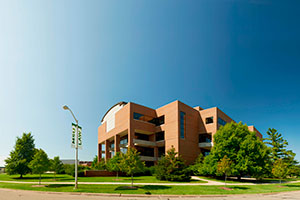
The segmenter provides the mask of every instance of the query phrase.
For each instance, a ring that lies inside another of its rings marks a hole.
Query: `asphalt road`
[[[0,189],[0,200],[94,200],[98,199],[105,200],[146,200],[144,199],[151,200],[199,200],[238,200],[242,199],[253,200],[275,200],[284,199],[293,200],[297,199],[300,200],[300,191],[290,192],[271,194],[265,194],[243,195],[226,195],[204,196],[146,196],[142,197],[134,196],[126,196],[120,197],[119,195],[113,194],[108,196],[106,195],[94,194],[62,193],[42,192],[30,191],[16,190],[4,189]]]

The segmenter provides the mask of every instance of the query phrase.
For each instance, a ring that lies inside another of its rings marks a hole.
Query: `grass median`
[[[118,179],[115,177],[78,177],[78,181],[81,182],[131,182],[131,177],[118,177]],[[10,176],[6,174],[0,174],[0,181],[11,181],[32,182],[38,182],[39,180],[39,175],[34,175],[36,174],[30,175],[31,174],[26,175],[21,179],[20,180],[19,175],[12,175]],[[53,174],[43,174],[42,177],[42,182],[72,182],[74,181],[74,177],[65,174],[61,175],[56,175],[56,179],[55,180]],[[134,183],[183,183],[185,182],[180,182],[162,181],[158,180],[153,176],[136,176],[138,177],[134,177]],[[191,180],[190,184],[191,183],[205,183],[208,181],[195,180]]]
[[[225,190],[220,186],[195,186],[191,185],[187,186],[179,186],[157,185],[145,185],[137,186],[133,189],[127,186],[114,184],[114,185],[109,184],[107,185],[79,185],[78,189],[74,191],[74,185],[56,184],[44,185],[44,187],[36,187],[32,184],[24,183],[20,183],[16,184],[12,183],[0,183],[0,188],[16,189],[25,190],[43,191],[58,192],[69,192],[92,193],[104,193],[127,194],[158,194],[181,195],[209,195],[232,194],[246,194],[263,193],[284,192],[291,191],[300,190],[300,183],[276,185],[278,184],[266,185],[252,185],[246,186],[242,185],[238,186],[231,185],[226,187],[232,190]]]

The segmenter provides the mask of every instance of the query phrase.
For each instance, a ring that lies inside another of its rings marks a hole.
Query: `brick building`
[[[120,102],[111,107],[102,118],[101,124],[98,128],[98,159],[103,157],[107,160],[113,156],[119,151],[125,153],[128,147],[134,147],[140,152],[141,160],[145,161],[146,165],[150,166],[155,164],[164,153],[173,146],[188,164],[192,163],[197,157],[201,153],[208,155],[213,144],[213,136],[220,126],[224,125],[229,122],[234,121],[217,107],[205,109],[198,106],[193,108],[179,101],[175,101],[156,109],[150,108],[130,102]],[[256,130],[254,126],[249,126],[249,131],[256,131],[258,138],[263,136]]]

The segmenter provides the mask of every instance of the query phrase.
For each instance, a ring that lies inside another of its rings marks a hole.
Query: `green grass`
[[[115,177],[78,177],[78,181],[81,182],[131,182],[131,178],[129,177],[119,177],[117,181]],[[33,182],[38,182],[39,180],[39,175],[28,175],[22,177],[24,178],[20,180],[19,175],[12,175],[10,176],[6,174],[0,174],[0,181],[12,181]],[[75,178],[69,175],[56,175],[56,180],[54,180],[54,176],[51,174],[43,174],[42,177],[42,182],[73,182]],[[165,181],[161,181],[157,180],[154,176],[137,176],[139,177],[134,177],[134,182],[137,183],[173,183],[175,182]],[[206,183],[206,181],[192,180],[191,179],[191,183]]]
[[[186,186],[167,186],[149,185],[139,186],[135,189],[131,189],[123,185],[79,185],[79,189],[75,190],[73,189],[74,185],[66,185],[52,184],[45,187],[32,187],[32,184],[24,183],[20,184],[8,183],[0,183],[0,188],[5,188],[27,190],[43,191],[62,192],[72,192],[95,193],[106,193],[129,194],[162,194],[185,195],[206,195],[229,194],[244,194],[263,193],[282,192],[300,190],[300,183],[288,184],[284,184],[280,186],[276,184],[268,185],[255,185],[243,186],[245,185],[237,186],[226,186],[234,190],[225,190],[220,188],[223,186],[192,186],[194,185]]]
[[[266,178],[262,180],[257,180],[241,179],[240,181],[236,179],[231,178],[229,177],[226,182],[227,183],[279,183],[280,180],[279,179],[271,178]],[[198,177],[207,180],[215,181],[220,182],[225,182],[223,177],[210,177],[200,176]],[[300,178],[286,178],[288,179],[283,179],[282,182],[295,181],[300,180]]]

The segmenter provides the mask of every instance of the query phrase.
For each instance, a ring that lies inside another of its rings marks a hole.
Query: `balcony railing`
[[[140,156],[141,160],[144,161],[156,161],[157,159],[157,157],[145,156]]]
[[[149,146],[156,146],[156,142],[149,141],[137,139],[133,139],[133,141],[134,145]]]
[[[212,145],[212,142],[201,142],[200,144],[199,142],[199,147],[203,148],[207,148],[212,147],[213,143]]]

